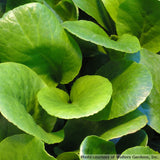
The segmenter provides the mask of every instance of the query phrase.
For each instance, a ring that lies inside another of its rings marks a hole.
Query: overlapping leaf
[[[153,88],[151,92],[151,93],[147,99],[142,105],[141,107],[142,107],[143,112],[147,115],[149,122],[148,124],[159,133],[160,133],[160,128],[159,124],[160,120],[160,107],[159,109],[160,101],[160,83],[159,85],[160,79],[160,68],[158,67],[160,63],[160,55],[155,54],[144,49],[141,52],[141,59],[140,63],[145,65],[150,71],[152,75],[153,81]]]
[[[72,87],[70,95],[70,99],[67,93],[62,90],[55,88],[49,89],[51,88],[45,88],[41,90],[38,94],[38,100],[41,105],[48,113],[49,114],[60,118],[69,119],[75,118],[86,117],[90,115],[92,115],[103,109],[105,106],[109,101],[111,97],[112,91],[112,86],[110,82],[106,78],[99,76],[88,76],[90,75],[79,78]]]
[[[7,137],[10,136],[17,134],[22,134],[23,132],[23,131],[19,129],[11,123],[6,120],[8,119],[5,119],[1,114],[0,117],[0,141],[1,141]]]
[[[132,147],[137,146],[147,146],[148,141],[148,137],[145,131],[143,130],[141,130],[137,132],[132,134],[127,135],[121,138],[116,145],[117,153],[120,154],[125,150]]]
[[[39,140],[29,135],[21,134],[23,135],[17,135],[9,137],[3,140],[0,144],[0,159],[3,160],[25,160],[56,160],[55,158],[50,156],[45,150],[44,148],[44,144]]]
[[[82,160],[89,160],[89,159],[93,160],[96,158],[93,156],[99,155],[116,154],[115,146],[113,142],[107,141],[104,140],[96,136],[89,136],[85,138],[82,142],[80,148],[80,155]],[[113,159],[114,160],[117,158],[108,158],[109,160]],[[88,158],[87,157],[87,156],[92,156]]]
[[[101,0],[91,0],[93,1],[87,0],[73,0],[74,3],[81,9],[96,20],[98,23],[108,31],[110,31],[110,33],[115,34],[115,26],[109,15],[104,6]]]
[[[160,27],[159,29],[160,22],[159,18],[160,12],[160,2],[156,0],[126,0],[119,6],[117,18],[117,23],[116,23],[118,35],[122,35],[127,33],[130,34],[134,35],[138,37],[142,46],[147,49],[153,52],[157,52],[160,51]]]
[[[126,0],[102,0],[103,3],[106,9],[109,13],[113,20],[116,22],[117,18],[118,10],[120,4],[124,1]]]
[[[118,61],[111,61],[109,62],[105,65],[100,68],[97,72],[97,74],[104,76],[109,79],[112,83],[113,87],[113,91],[112,98],[109,104],[101,111],[97,114],[90,118],[90,119],[95,120],[105,120],[114,118],[119,117],[134,110],[139,107],[140,104],[144,102],[147,97],[150,93],[152,88],[152,77],[149,71],[142,65],[135,62],[129,61],[122,60]]]
[[[62,21],[71,20],[77,20],[78,18],[78,10],[72,1],[73,0],[57,0],[59,1],[55,0],[45,0],[54,10],[59,16],[60,17]]]
[[[80,69],[81,65],[81,53],[79,48],[74,40],[64,31],[56,17],[46,6],[39,3],[30,3],[14,9],[4,15],[2,19],[0,19],[0,58],[2,62],[11,61],[22,63],[33,69],[35,71],[49,84],[62,83],[67,83],[71,81],[78,73]]]
[[[78,148],[81,142],[86,136],[91,135],[97,135],[108,141],[109,140],[123,136],[137,131],[146,125],[147,121],[147,117],[139,111],[137,110],[135,111],[130,113],[124,116],[112,120],[95,122],[91,121],[83,120],[85,119],[72,120],[68,121],[64,129],[65,133],[65,137],[63,142],[59,145],[63,150],[68,151],[79,149]]]
[[[5,117],[11,122],[19,128],[24,131],[46,142],[47,143],[55,143],[59,142],[63,140],[63,131],[62,131],[55,133],[49,133],[47,132],[38,125],[39,123],[37,119],[38,116],[41,115],[41,120],[45,117],[43,117],[44,110],[42,110],[37,101],[37,100],[36,96],[39,90],[46,86],[44,83],[34,72],[24,65],[11,62],[7,62],[5,63],[1,63],[0,66],[0,111],[4,117]],[[40,124],[48,125],[44,119],[44,122]],[[48,120],[49,115],[45,116]],[[51,118],[49,123],[51,123],[52,122]],[[53,126],[55,122],[56,121],[53,121]]]
[[[78,17],[78,11],[76,7],[72,1],[73,0],[57,0],[59,1],[55,0],[17,0],[15,1],[11,0],[7,0],[6,12],[7,11],[8,11],[12,9],[14,9],[14,8],[27,3],[33,2],[37,2],[44,3],[48,8],[52,10],[52,11],[60,21],[67,20],[76,20]]]
[[[104,46],[105,47],[111,49],[117,50],[123,52],[132,53],[136,52],[140,50],[140,45],[138,39],[134,36],[127,34],[122,35],[121,37],[116,37],[119,39],[116,41],[112,40],[107,34],[104,30],[94,23],[89,21],[81,20],[79,21],[68,21],[63,23],[64,28],[76,36],[84,40],[89,41],[98,45]]]

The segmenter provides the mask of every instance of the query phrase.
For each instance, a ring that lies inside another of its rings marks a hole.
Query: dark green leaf
[[[112,34],[115,34],[115,26],[113,22],[105,8],[101,0],[73,0],[73,1],[78,7],[91,16],[103,27],[109,32]]]
[[[148,142],[148,137],[145,131],[143,130],[142,130],[138,131],[138,132],[127,135],[121,138],[116,145],[116,149],[118,154],[120,154],[127,149],[135,146],[146,146]]]
[[[55,0],[45,0],[54,10],[60,17],[63,21],[70,20],[77,20],[78,18],[78,10],[72,1],[73,0],[57,0],[59,1]]]
[[[62,148],[62,149],[66,151],[70,151],[78,149],[81,142],[86,136],[91,135],[97,135],[102,137],[103,139],[108,141],[109,140],[116,138],[135,132],[145,126],[147,122],[147,117],[139,111],[137,110],[135,111],[130,113],[122,117],[107,121],[101,121],[97,122],[89,121],[83,119],[71,120],[68,121],[64,129],[65,133],[65,137],[63,142],[58,146]]]
[[[82,60],[81,53],[79,48],[73,39],[64,31],[56,17],[46,6],[39,3],[30,3],[19,7],[11,11],[4,15],[2,19],[0,19],[0,58],[2,62],[11,61],[22,63],[33,69],[36,72],[50,85],[55,85],[55,83],[59,82],[63,84],[72,81],[73,79],[78,73],[80,69]]]
[[[8,121],[7,122],[7,118],[6,120],[1,114],[0,116],[0,141],[1,141],[5,138],[9,136],[11,136],[17,134],[21,134],[24,132],[22,131]]]

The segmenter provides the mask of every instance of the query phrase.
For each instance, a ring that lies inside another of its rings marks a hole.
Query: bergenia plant
[[[160,159],[160,66],[160,18],[160,1],[156,0],[20,0],[0,0],[0,117],[0,160],[87,160],[104,159],[123,160],[127,158],[134,159],[153,158],[156,160]]]

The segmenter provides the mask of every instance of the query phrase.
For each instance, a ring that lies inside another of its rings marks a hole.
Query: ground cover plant
[[[82,160],[107,159],[122,160],[129,156],[129,159],[144,159],[148,158],[160,159],[160,66],[160,21],[159,17],[160,13],[160,2],[157,0],[14,0],[0,0],[0,111],[0,160],[57,160]]]

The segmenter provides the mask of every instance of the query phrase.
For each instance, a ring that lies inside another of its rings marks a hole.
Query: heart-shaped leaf
[[[104,140],[99,137],[95,136],[89,136],[85,138],[81,144],[80,149],[80,155],[82,160],[94,160],[96,155],[97,155],[97,159],[98,159],[98,155],[101,155],[101,157],[104,153],[104,155],[109,154],[113,154],[113,157],[116,153],[115,146],[113,142],[107,141]],[[111,158],[108,158],[109,160],[114,159],[112,160],[116,160],[115,156],[114,158],[109,157]],[[86,157],[89,156],[89,158]]]
[[[130,34],[134,35],[138,37],[143,48],[145,48],[151,51],[156,53],[156,52],[160,51],[160,27],[159,29],[160,21],[159,17],[160,13],[160,4],[158,0],[147,0],[147,4],[145,0],[125,0],[119,7],[118,11],[117,20],[116,24],[117,28],[118,35],[122,35],[127,33]]]
[[[158,67],[160,63],[160,55],[155,54],[145,49],[141,50],[141,59],[140,63],[144,65],[148,68],[152,75],[153,83],[153,88],[151,92],[151,93],[147,99],[141,106],[141,108],[144,114],[146,114],[149,122],[148,123],[151,127],[159,133],[160,133],[160,124],[159,126],[160,118],[160,107],[159,109],[160,101],[160,83],[159,85],[160,79],[160,68]]]
[[[55,133],[49,133],[44,130],[37,124],[36,125],[37,118],[41,113],[41,117],[43,120],[43,116],[42,116],[45,111],[41,109],[41,108],[38,103],[37,100],[36,96],[39,90],[46,86],[39,76],[27,67],[21,64],[19,64],[11,62],[7,62],[5,63],[1,63],[0,66],[0,111],[2,115],[19,128],[24,131],[46,142],[47,143],[57,143],[63,140],[63,131],[62,131]],[[45,117],[47,118],[49,115]]]
[[[71,81],[78,73],[80,69],[82,57],[81,56],[81,52],[78,46],[74,40],[64,31],[60,23],[50,9],[48,9],[45,5],[38,3],[30,3],[19,7],[5,14],[1,20],[0,18],[0,58],[2,62],[12,61],[25,64],[39,74],[48,84],[63,83],[67,83]]]
[[[119,39],[116,41],[112,40],[107,34],[104,30],[94,23],[90,21],[81,20],[79,21],[68,21],[63,23],[64,28],[66,29],[73,34],[80,38],[84,40],[89,41],[98,45],[104,46],[104,47],[115,50],[123,52],[132,53],[134,53],[140,50],[141,46],[140,48],[139,40],[134,36],[127,34],[122,35],[121,37],[116,37]]]
[[[23,134],[21,135],[15,135],[7,138],[3,140],[0,144],[0,159],[3,160],[39,160],[56,160],[55,158],[50,156],[45,150],[44,148],[44,144],[39,140],[29,135]]]
[[[77,80],[76,81],[72,87],[70,95],[70,99],[67,93],[62,90],[55,88],[49,89],[51,88],[45,88],[41,90],[38,94],[38,100],[44,110],[46,110],[48,114],[53,115],[60,118],[67,119],[86,117],[90,115],[92,115],[103,109],[105,106],[109,101],[111,97],[112,91],[112,86],[110,82],[105,78],[100,76],[96,76],[92,75],[94,76],[86,76],[82,77]],[[68,102],[70,101],[71,103]]]
[[[144,102],[147,97],[150,93],[152,88],[152,77],[149,71],[141,64],[137,64],[136,62],[121,60],[119,61],[111,61],[106,64],[100,68],[97,72],[97,74],[101,75],[109,79],[112,83],[113,87],[113,91],[112,98],[109,104],[101,111],[97,114],[90,118],[90,120],[105,120],[114,118],[119,117],[134,110],[139,107],[140,104]]]

